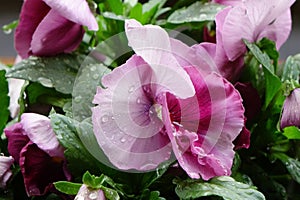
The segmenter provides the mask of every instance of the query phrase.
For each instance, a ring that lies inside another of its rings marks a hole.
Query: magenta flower
[[[8,180],[9,180],[12,175],[12,171],[10,169],[11,165],[13,164],[14,160],[11,156],[7,157],[2,155],[0,155],[0,188],[5,188]]]
[[[216,176],[229,175],[234,155],[234,146],[232,142],[240,133],[244,125],[244,111],[241,98],[239,94],[230,83],[214,72],[215,66],[205,49],[188,47],[179,41],[170,38],[164,30],[157,26],[148,25],[143,26],[134,20],[128,20],[126,24],[126,32],[130,45],[137,55],[132,56],[125,64],[117,68],[101,80],[106,89],[98,88],[93,102],[99,106],[94,107],[92,116],[95,135],[100,146],[111,162],[115,167],[125,170],[133,169],[143,171],[155,169],[160,163],[171,158],[172,151],[180,165],[190,177],[195,178],[201,177],[206,180]]]
[[[87,185],[83,184],[80,188],[75,198],[76,199],[80,200],[83,199],[81,200],[93,199],[102,200],[106,200],[104,193],[101,189],[96,190],[94,189],[89,188]]]
[[[18,53],[22,58],[26,58],[31,55],[44,56],[50,56],[62,53],[68,53],[76,49],[82,40],[84,32],[82,26],[86,26],[91,30],[98,30],[98,24],[90,9],[86,0],[26,0],[23,4],[20,16],[20,21],[15,33],[15,47]]]
[[[282,129],[289,126],[295,126],[300,127],[300,88],[295,88],[291,93],[285,100],[284,102],[281,120],[280,125],[281,129]]]
[[[8,150],[10,154],[20,166],[24,181],[25,186],[28,196],[43,195],[53,187],[52,183],[59,180],[70,180],[70,175],[66,168],[66,164],[64,156],[64,149],[59,143],[50,125],[50,119],[42,115],[31,113],[26,113],[21,116],[21,121],[5,129],[4,131],[8,139]]]

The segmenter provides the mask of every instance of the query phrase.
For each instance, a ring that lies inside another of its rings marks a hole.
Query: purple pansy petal
[[[75,23],[68,20],[60,15],[59,13],[52,9],[49,12],[41,22],[34,33],[32,37],[31,48],[33,54],[40,56],[46,56],[55,55],[59,53],[67,53],[71,52],[77,48],[81,42],[83,37],[84,31],[81,25]]]
[[[14,158],[17,163],[19,163],[20,155],[20,153],[22,149],[29,141],[29,139],[25,134],[21,123],[17,123],[13,125],[12,125],[4,130],[6,136],[8,140],[8,151],[10,155]]]
[[[12,176],[12,172],[11,172],[10,168],[14,161],[13,157],[10,156],[8,157],[0,155],[0,188],[4,188],[5,187],[7,182],[10,178]]]
[[[26,190],[28,196],[38,196],[46,194],[52,186],[52,183],[58,181],[66,180],[66,176],[63,167],[63,159],[58,157],[51,157],[45,152],[38,148],[36,144],[29,142],[22,150],[20,154],[20,167],[24,178],[24,182]]]
[[[17,26],[15,34],[15,48],[20,56],[23,58],[27,58],[29,56],[30,50],[30,45],[32,38],[32,36],[36,29],[39,24],[45,16],[46,16],[50,9],[50,7],[45,4],[42,0],[26,0],[28,1],[24,1],[21,12],[18,26]]]
[[[258,40],[264,37],[266,37],[276,42],[276,48],[279,49],[284,43],[288,38],[291,31],[292,20],[291,17],[291,11],[289,10],[287,10],[280,16],[270,25],[260,33],[259,38]]]
[[[185,67],[192,80],[196,91],[196,96],[189,99],[179,100],[179,107],[172,106],[172,101],[168,95],[167,97],[168,111],[163,111],[163,116],[168,134],[172,143],[173,150],[178,160],[180,165],[188,174],[191,178],[200,178],[200,175],[205,181],[215,176],[230,175],[230,171],[234,155],[232,142],[240,133],[244,125],[244,110],[241,98],[239,94],[229,82],[214,73],[210,74],[203,74],[194,67]],[[178,113],[178,108],[180,108],[180,118],[172,113]],[[180,121],[173,120],[179,118]],[[191,111],[190,115],[187,111]],[[169,113],[171,113],[169,118]]]
[[[213,0],[212,2],[220,4],[225,5],[231,6],[240,4],[242,1],[243,0]]]
[[[37,145],[40,149],[46,152],[52,157],[57,157],[64,158],[64,156],[63,152],[64,152],[63,148],[59,143],[53,130],[51,127],[50,119],[42,115],[37,114],[33,113],[24,113],[21,117],[21,123],[23,127],[24,131],[30,140],[31,141]]]
[[[291,15],[287,11],[291,5],[296,1],[292,0],[287,1],[279,0],[247,0],[240,4],[231,8],[226,17],[221,19],[224,22],[222,32],[222,37],[225,38],[223,41],[224,48],[229,59],[230,60],[234,60],[246,52],[246,48],[242,40],[245,39],[251,42],[258,41],[263,37],[267,37],[275,40],[278,49],[284,41],[288,36],[290,32],[291,26],[291,19],[283,22],[280,18],[286,19],[290,19],[289,17],[284,15]],[[277,21],[281,23],[278,23],[286,29],[283,33],[280,29],[278,34],[278,28]]]
[[[216,19],[216,32],[217,32],[216,36],[217,44],[205,42],[195,46],[194,48],[198,49],[199,48],[203,48],[209,53],[211,57],[213,57],[218,70],[219,71],[215,71],[220,74],[225,78],[231,81],[234,81],[238,79],[242,69],[243,69],[244,63],[244,55],[242,55],[234,60],[229,60],[224,49],[222,40],[223,26],[224,20],[231,8],[229,7],[223,10],[217,14]]]
[[[173,53],[171,48],[170,39],[166,31],[161,28],[162,27],[151,25],[147,25],[143,26],[135,20],[127,20],[125,23],[125,29],[129,44],[137,55],[141,56],[151,67],[154,72],[156,80],[165,90],[169,91],[178,96],[182,98],[186,98],[192,96],[195,92],[192,85],[191,81],[187,74],[179,64]]]
[[[171,149],[168,137],[164,132],[163,125],[156,112],[155,101],[157,101],[156,93],[159,86],[150,82],[155,78],[151,67],[140,57],[135,55],[123,65],[117,68],[111,73],[102,78],[102,83],[106,89],[99,88],[93,102],[98,105],[92,109],[92,116],[94,131],[95,135],[100,146],[112,164],[119,168],[124,170],[135,169],[143,171],[153,169],[165,160],[170,158]]]
[[[73,22],[82,25],[87,26],[89,30],[92,30],[97,31],[98,29],[98,24],[93,14],[90,9],[88,4],[86,0],[63,0],[65,1],[57,0],[43,0],[46,4],[50,6],[53,10],[57,11],[60,15]]]
[[[251,83],[242,83],[238,82],[234,85],[241,95],[243,100],[243,104],[245,108],[245,117],[246,117],[248,121],[252,121],[257,115],[260,112],[261,108],[261,100],[258,91],[253,87]]]
[[[235,150],[243,148],[249,148],[250,146],[250,138],[251,134],[249,130],[244,126],[241,132],[238,136],[233,142],[233,143],[235,146],[234,148]]]
[[[282,129],[289,126],[295,126],[300,127],[300,88],[295,88],[291,93],[285,100],[284,102],[281,120],[280,125],[281,129]]]
[[[87,185],[83,184],[80,188],[75,198],[76,199],[93,199],[102,200],[106,200],[104,193],[101,189],[95,190],[90,189]]]

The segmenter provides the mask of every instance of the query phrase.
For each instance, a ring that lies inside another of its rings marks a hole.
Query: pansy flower
[[[9,157],[1,155],[0,156],[0,188],[5,188],[8,180],[9,180],[12,175],[12,170],[11,172],[10,168],[14,161],[13,157],[9,156]]]
[[[226,78],[230,80],[237,80],[243,68],[243,58],[246,51],[246,47],[243,41],[245,39],[251,42],[256,42],[265,37],[275,42],[278,50],[289,36],[291,29],[291,18],[290,7],[296,0],[255,0],[233,1],[227,1],[215,1],[215,2],[226,5],[231,5],[220,11],[216,16],[216,44],[210,43],[200,44],[208,50],[214,58],[221,74]]]
[[[44,195],[46,193],[53,187],[52,183],[59,180],[70,180],[70,175],[66,167],[66,164],[64,156],[64,149],[59,143],[51,127],[49,118],[35,113],[26,113],[21,116],[21,121],[5,129],[4,131],[8,140],[8,150],[10,154],[20,166],[24,181],[25,186],[28,196]]]
[[[26,58],[31,55],[44,56],[50,56],[62,53],[69,53],[77,48],[82,40],[84,31],[82,26],[87,26],[89,30],[98,30],[98,25],[96,20],[90,9],[86,0],[25,0],[22,7],[19,24],[15,33],[15,47],[18,53],[22,58]]]
[[[130,45],[136,54],[129,59],[125,64],[117,68],[101,80],[105,89],[99,87],[93,102],[98,105],[93,108],[93,125],[95,135],[100,146],[113,165],[119,169],[145,171],[154,169],[161,163],[170,159],[173,152],[179,164],[191,178],[202,178],[207,180],[215,176],[230,175],[234,152],[232,143],[242,130],[244,123],[244,110],[240,95],[231,84],[215,72],[215,66],[211,58],[204,48],[195,48],[189,47],[177,40],[169,38],[168,34],[161,27],[150,25],[143,26],[133,19],[125,22],[127,37]]]
[[[293,90],[289,96],[285,99],[283,107],[282,115],[280,123],[281,130],[282,129],[289,126],[295,126],[300,127],[300,88],[297,88]]]

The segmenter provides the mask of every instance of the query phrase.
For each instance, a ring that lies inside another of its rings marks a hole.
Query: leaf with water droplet
[[[67,160],[69,169],[72,171],[72,175],[79,177],[85,172],[89,169],[92,173],[96,173],[102,168],[103,170],[103,165],[96,160],[86,149],[81,141],[80,137],[78,135],[77,128],[78,122],[67,117],[59,114],[53,114],[49,116],[51,120],[51,125],[60,143],[65,149],[64,153]]]
[[[0,70],[0,106],[0,132],[1,134],[5,126],[7,121],[8,121],[10,113],[8,109],[9,105],[8,88],[8,83],[5,77],[5,70]]]
[[[81,121],[88,117],[92,115],[91,111],[91,107],[93,107],[92,101],[96,92],[96,90],[97,86],[101,85],[101,80],[102,76],[103,76],[111,71],[111,70],[106,67],[102,64],[96,63],[92,60],[88,58],[87,58],[83,64],[82,64],[79,72],[77,76],[75,81],[72,95],[73,97],[73,109],[72,107],[74,117],[77,121]]]
[[[57,181],[59,182],[55,182],[54,185],[57,190],[63,193],[71,195],[76,195],[78,192],[82,184],[77,183],[73,183],[65,181]]]
[[[264,196],[261,192],[257,191],[255,187],[236,181],[232,178],[227,176],[222,176],[214,178],[209,181],[197,180],[188,179],[184,180],[175,179],[174,182],[177,186],[175,191],[178,196],[182,199],[194,199],[202,197],[211,196],[219,196],[226,200],[245,200],[243,199],[252,200],[265,200]]]
[[[205,3],[197,1],[188,7],[187,7],[177,10],[171,14],[167,20],[169,23],[178,24],[190,22],[195,22],[214,21],[215,17],[218,12],[219,11],[225,7],[225,6],[219,4],[211,3]]]
[[[2,29],[5,34],[10,34],[13,30],[14,29],[17,27],[19,21],[17,20],[15,20],[10,23],[3,26]]]
[[[59,55],[54,57],[34,57],[32,56],[27,59],[23,60],[19,63],[13,66],[9,71],[6,76],[10,78],[16,78],[28,80],[33,82],[37,82],[47,87],[53,87],[58,91],[65,94],[71,94],[73,89],[73,85],[77,74],[78,69],[83,59],[83,56],[74,55],[68,54]]]

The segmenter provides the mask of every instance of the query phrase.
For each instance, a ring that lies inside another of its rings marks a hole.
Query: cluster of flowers
[[[250,132],[245,125],[247,120],[252,120],[260,108],[259,96],[256,90],[249,84],[236,82],[244,68],[244,59],[247,49],[243,39],[253,43],[265,38],[275,41],[278,50],[288,37],[291,29],[291,20],[290,7],[296,0],[214,0],[213,2],[227,6],[218,12],[215,19],[216,31],[215,42],[204,42],[190,47],[178,40],[170,37],[164,29],[155,25],[143,25],[133,19],[125,21],[125,31],[129,45],[136,53],[124,63],[102,78],[102,87],[98,87],[93,102],[96,106],[92,108],[92,120],[94,133],[99,145],[113,166],[121,170],[147,171],[156,169],[162,162],[172,159],[173,153],[180,167],[192,178],[207,180],[217,176],[230,176],[235,152],[238,148],[248,148],[250,144]],[[7,127],[4,131],[7,138],[10,157],[1,156],[0,175],[3,188],[11,175],[10,167],[14,162],[20,166],[24,180],[26,191],[29,196],[43,195],[50,191],[56,191],[52,183],[61,180],[71,180],[72,176],[66,165],[67,161],[64,156],[64,148],[59,144],[48,117],[33,113],[23,113],[19,122]],[[83,38],[85,25],[89,30],[98,30],[97,21],[85,0],[26,0],[23,5],[18,26],[15,35],[15,47],[21,58],[25,59],[32,55],[39,56],[51,56],[61,53],[69,53],[77,49]],[[285,101],[281,121],[281,128],[300,125],[300,110],[294,110],[295,106],[300,100],[300,89],[295,89]],[[43,173],[47,169],[48,173]]]

